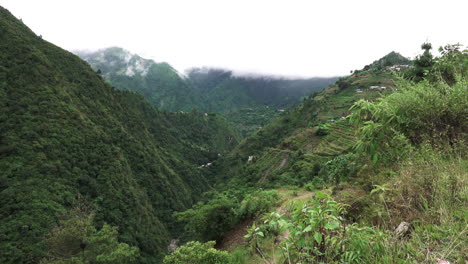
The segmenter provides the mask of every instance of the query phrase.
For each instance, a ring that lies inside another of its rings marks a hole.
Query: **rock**
[[[171,239],[170,243],[168,247],[168,251],[170,252],[174,252],[178,247],[179,239]]]
[[[437,263],[440,264],[450,264],[450,262],[446,260],[444,260],[437,258]]]
[[[406,222],[401,222],[397,228],[396,227],[395,233],[395,237],[399,238],[407,236],[411,233],[410,227],[410,223]]]

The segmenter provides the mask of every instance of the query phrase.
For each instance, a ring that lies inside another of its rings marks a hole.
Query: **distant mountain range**
[[[313,92],[321,90],[336,81],[337,77],[324,78],[290,79],[279,77],[253,75],[245,76],[233,74],[231,70],[210,68],[194,68],[187,71],[186,75],[179,73],[167,63],[159,63],[143,58],[119,47],[113,47],[91,52],[74,52],[87,62],[116,88],[134,91],[141,94],[151,103],[161,109],[172,111],[190,111],[194,109],[203,112],[221,113],[240,129],[244,135],[249,134],[265,123],[278,116],[277,110],[287,108],[300,103],[302,99]],[[245,110],[249,110],[249,115],[244,115]]]

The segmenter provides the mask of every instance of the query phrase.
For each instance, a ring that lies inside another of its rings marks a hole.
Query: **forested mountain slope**
[[[263,105],[269,106],[276,109],[291,106],[300,103],[302,98],[313,92],[321,90],[336,80],[336,77],[327,78],[289,79],[272,76],[251,75],[251,76],[236,75],[231,71],[222,69],[208,68],[192,68],[187,73],[188,79],[193,86],[203,94],[204,98],[204,103],[208,111],[217,112],[230,112],[239,110],[243,108],[251,108]]]
[[[117,47],[113,47],[93,52],[74,52],[89,63],[95,70],[99,70],[105,79],[109,81],[115,87],[121,89],[125,89],[137,92],[141,94],[151,103],[160,109],[175,111],[189,111],[193,109],[201,110],[201,96],[191,87],[188,84],[180,74],[167,63],[157,63],[152,60],[145,59],[139,56]]]
[[[72,208],[84,203],[95,215],[93,225],[99,227],[105,222],[119,227],[119,240],[139,247],[141,254],[140,263],[154,263],[166,249],[172,230],[172,211],[186,208],[196,201],[198,195],[209,188],[211,179],[207,179],[197,167],[210,161],[218,154],[229,150],[236,144],[237,136],[215,116],[206,116],[195,112],[186,114],[161,112],[146,102],[143,97],[133,92],[111,88],[86,62],[37,36],[5,9],[0,7],[0,199],[0,263],[37,263],[46,253],[45,237]]]
[[[234,75],[230,70],[207,68],[194,68],[189,70],[186,76],[181,75],[167,63],[157,63],[151,60],[144,59],[121,48],[114,47],[100,50],[95,52],[75,52],[88,63],[116,88],[130,90],[140,93],[150,102],[159,108],[174,111],[189,111],[193,109],[204,112],[220,113],[245,136],[250,134],[280,115],[284,109],[299,104],[303,98],[315,91],[319,91],[335,81],[336,77],[326,78],[288,79],[279,77]]]

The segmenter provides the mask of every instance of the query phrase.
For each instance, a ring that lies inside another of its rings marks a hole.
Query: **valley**
[[[167,63],[157,63],[152,60],[145,59],[122,48],[112,47],[93,52],[74,52],[86,61],[112,85],[117,88],[134,91],[141,94],[151,103],[160,109],[172,111],[189,112],[193,110],[204,113],[214,113],[222,115],[245,138],[280,115],[287,109],[291,108],[300,103],[302,99],[312,92],[321,90],[335,81],[336,77],[327,78],[291,79],[278,76],[246,75],[235,75],[231,70],[214,68],[191,68],[185,73],[179,73]]]
[[[235,264],[356,263],[463,263],[467,261],[468,187],[468,50],[460,44],[442,46],[434,56],[430,42],[421,45],[421,53],[411,60],[394,51],[343,77],[290,78],[255,74],[240,74],[233,70],[213,67],[191,68],[182,74],[167,63],[143,58],[122,48],[114,47],[91,52],[67,51],[38,35],[6,9],[0,8],[0,263],[82,264],[89,263]]]

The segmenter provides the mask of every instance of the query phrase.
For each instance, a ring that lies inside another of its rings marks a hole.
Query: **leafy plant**
[[[267,212],[276,205],[278,204],[279,200],[279,195],[277,190],[259,190],[247,195],[241,203],[238,212],[239,216],[243,218],[259,216],[260,215]]]
[[[230,257],[226,251],[220,251],[213,248],[216,242],[210,241],[205,243],[201,243],[196,241],[192,241],[180,247],[175,251],[169,255],[166,256],[163,261],[164,264],[224,264],[230,263]]]
[[[48,250],[48,257],[44,259],[40,262],[46,264],[73,263],[99,263],[103,264],[120,263],[130,263],[136,260],[139,256],[139,249],[124,243],[118,242],[118,229],[105,223],[100,230],[94,227],[94,214],[83,211],[75,208],[66,219],[60,221],[59,225],[52,230],[47,237],[46,242]]]

